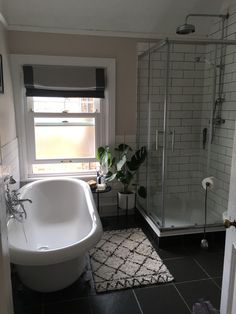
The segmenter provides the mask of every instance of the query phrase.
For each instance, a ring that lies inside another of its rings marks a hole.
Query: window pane
[[[63,159],[86,158],[95,158],[95,118],[68,118],[64,119],[60,118],[34,118],[35,130],[35,141],[36,159]]]
[[[65,173],[84,172],[89,172],[89,171],[93,172],[97,170],[98,164],[97,162],[85,162],[81,163],[70,163],[50,164],[33,164],[33,174],[46,174]]]
[[[89,113],[100,112],[100,99],[94,98],[73,98],[51,97],[28,97],[28,100],[31,105],[34,112],[43,112],[60,113],[64,112],[73,113]]]

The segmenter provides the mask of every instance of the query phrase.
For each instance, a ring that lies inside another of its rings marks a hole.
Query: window
[[[115,139],[115,60],[103,58],[88,58],[24,55],[11,55],[11,62],[13,77],[14,96],[16,100],[15,105],[18,138],[21,180],[26,180],[31,177],[63,175],[70,175],[83,176],[96,174],[96,148],[101,145],[114,145]],[[77,72],[80,67],[85,69],[79,79],[87,77],[82,83],[86,89],[92,81],[86,75],[87,68],[91,68],[91,74],[96,68],[96,82],[97,90],[94,90],[94,96],[86,94],[69,96],[73,93],[77,83]],[[42,71],[49,70],[52,65],[59,75],[63,65],[65,68],[64,81],[58,82],[69,85],[62,85],[68,88],[63,95],[56,89],[52,92],[46,88],[57,81],[58,75],[48,76],[41,78]],[[101,73],[100,69],[104,69],[106,76],[106,85],[103,93],[97,83]],[[24,66],[28,68],[29,77],[34,79],[33,85],[26,86],[23,70]],[[43,89],[35,96],[35,90],[42,82]],[[74,73],[69,81],[66,77],[72,69]],[[36,75],[32,76],[30,70],[33,66]]]
[[[100,144],[100,139],[102,134],[101,125],[103,121],[101,99],[97,98],[73,98],[51,97],[27,97],[27,110],[26,117],[28,130],[27,134],[28,152],[28,159],[30,162],[29,172],[33,175],[39,175],[63,173],[85,172],[87,173],[96,171],[96,149]]]

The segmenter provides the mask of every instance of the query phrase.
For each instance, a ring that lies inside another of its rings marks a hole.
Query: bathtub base
[[[76,281],[80,276],[83,272],[85,267],[85,260],[84,256],[72,260],[61,263],[50,265],[35,266],[23,265],[16,265],[16,269],[21,280],[24,285],[33,290],[41,292],[51,292],[55,291],[60,290],[67,287]]]

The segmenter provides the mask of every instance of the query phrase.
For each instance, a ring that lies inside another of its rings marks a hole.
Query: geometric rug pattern
[[[104,232],[102,238],[96,246],[89,252],[90,256],[91,264],[96,291],[101,292],[130,288],[145,285],[170,282],[174,279],[167,268],[146,236],[140,228],[133,228],[131,229],[114,230]]]

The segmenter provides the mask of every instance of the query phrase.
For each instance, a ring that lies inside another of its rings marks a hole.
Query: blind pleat
[[[26,96],[34,96],[57,97],[83,97],[104,98],[105,84],[105,72],[103,68],[87,67],[61,66],[36,65],[23,65],[24,85],[26,89]]]

